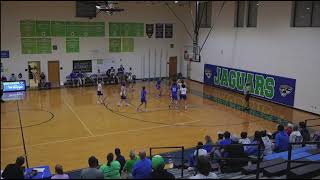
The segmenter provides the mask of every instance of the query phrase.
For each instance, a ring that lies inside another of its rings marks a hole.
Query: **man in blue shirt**
[[[223,157],[227,158],[229,154],[226,152],[224,152],[224,148],[228,145],[232,144],[232,142],[230,138],[231,135],[230,132],[226,131],[224,134],[224,140],[221,141],[217,144],[221,146],[220,147],[216,149],[215,149],[214,153],[214,157],[220,159],[222,157]]]
[[[283,125],[279,125],[278,128],[278,132],[275,137],[275,150],[276,152],[280,152],[287,151],[288,149],[289,138],[287,134],[284,130],[284,126]]]
[[[139,153],[141,160],[137,161],[134,166],[132,171],[132,175],[134,178],[135,179],[149,179],[152,172],[152,163],[150,159],[146,158],[146,153],[147,152],[143,151]]]
[[[174,82],[171,87],[170,89],[171,91],[171,101],[169,107],[170,109],[171,107],[171,106],[174,102],[176,110],[178,107],[178,87],[176,82],[174,80]]]

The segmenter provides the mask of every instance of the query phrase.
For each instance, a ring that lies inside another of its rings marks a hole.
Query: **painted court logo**
[[[206,75],[208,79],[210,79],[212,75],[212,70],[210,69],[205,69],[205,75]]]
[[[280,85],[279,90],[282,97],[286,97],[288,95],[292,92],[293,88],[287,85]]]

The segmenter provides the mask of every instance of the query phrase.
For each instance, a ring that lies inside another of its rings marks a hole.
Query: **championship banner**
[[[149,39],[150,38],[151,38],[154,32],[154,24],[146,24],[146,33]]]
[[[204,83],[208,85],[219,87],[226,88],[230,90],[238,92],[243,93],[244,87],[246,82],[250,82],[251,88],[251,95],[265,100],[290,106],[294,106],[295,89],[296,81],[295,79],[265,74],[254,72],[230,68],[208,64],[204,64]]]
[[[156,38],[163,38],[164,30],[164,24],[158,24],[160,23],[156,24]]]
[[[172,38],[173,36],[173,24],[165,24],[165,38]]]

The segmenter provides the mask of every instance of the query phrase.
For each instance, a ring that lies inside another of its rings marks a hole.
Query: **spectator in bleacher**
[[[264,150],[263,154],[266,156],[267,155],[269,155],[273,153],[273,146],[272,142],[269,137],[266,130],[262,131],[261,132],[261,139],[264,146]]]
[[[63,168],[62,165],[57,164],[55,167],[55,171],[56,175],[52,176],[51,179],[69,179],[69,175],[68,174],[64,174]]]
[[[155,155],[152,159],[152,166],[153,172],[151,174],[151,179],[175,179],[175,176],[171,173],[164,169],[165,165],[164,159],[159,155]]]
[[[217,145],[221,145],[219,146],[221,147],[214,152],[214,157],[220,159],[218,158],[224,157],[226,157],[224,158],[228,157],[228,153],[224,153],[224,149],[226,146],[231,144],[232,142],[231,137],[230,139],[231,135],[230,132],[226,131],[225,133],[224,131],[224,140],[220,141],[221,142]]]
[[[107,156],[107,164],[103,164],[100,168],[100,169],[104,176],[104,179],[120,179],[120,172],[119,172],[121,167],[120,163],[118,161],[114,160],[114,155],[111,153],[110,152]]]
[[[210,153],[212,151],[213,147],[212,144],[213,146],[213,142],[210,136],[208,135],[206,135],[205,138],[205,142],[206,142],[204,146],[202,147],[208,152],[206,153]]]
[[[130,156],[130,159],[126,161],[126,162],[123,169],[123,173],[127,173],[126,174],[129,179],[132,179],[132,171],[133,167],[138,160],[140,160],[139,156],[136,156],[134,152],[135,151],[130,151],[129,158]]]
[[[262,147],[263,145],[261,138],[261,134],[260,131],[255,131],[254,138],[252,142],[250,143],[253,144],[257,144],[254,146],[249,146],[245,152],[248,156],[253,156],[258,157],[259,146],[257,145],[261,144]],[[261,156],[263,153],[263,151],[261,151]],[[263,148],[264,147],[260,148],[263,149]]]
[[[17,79],[16,75],[13,73],[12,72],[10,79],[10,81],[16,81]]]
[[[121,152],[119,148],[116,148],[115,151],[116,159],[120,164],[121,165],[120,170],[120,175],[126,162],[125,158],[123,158],[125,157],[121,155]]]
[[[70,77],[73,84],[73,88],[75,86],[75,82],[77,78],[77,75],[74,71],[73,69],[71,73],[70,72]]]
[[[249,138],[247,136],[247,132],[241,132],[241,136],[240,134],[241,138],[239,139],[239,143],[244,145],[247,144],[251,144],[251,142]],[[245,152],[248,148],[248,146],[243,146]]]
[[[84,86],[85,84],[85,74],[83,72],[79,71],[78,75],[77,73],[78,82],[78,86]]]
[[[289,137],[292,132],[293,128],[293,124],[289,123],[288,123],[287,127],[286,132],[288,135]]]
[[[278,125],[278,132],[275,137],[275,147],[274,151],[276,152],[280,152],[287,151],[288,149],[289,137],[285,131],[284,130],[284,126],[282,125]]]
[[[296,124],[293,128],[293,130],[291,134],[290,133],[289,142],[292,143],[298,143],[303,142],[303,138],[301,134],[297,125]],[[293,150],[294,149],[299,148],[303,145],[292,145]]]
[[[7,81],[7,77],[2,75],[1,80],[4,81],[2,82]]]
[[[19,156],[18,158],[17,156],[16,162],[13,164],[8,164],[5,168],[1,175],[2,178],[7,179],[24,179],[24,171],[22,167],[25,162],[25,158],[23,156]]]
[[[214,173],[210,172],[211,170],[211,165],[209,160],[208,157],[204,156],[200,156],[202,157],[199,157],[197,167],[197,171],[198,171],[196,175],[189,178],[192,179],[218,179],[217,175]]]
[[[145,151],[141,151],[140,153],[139,151],[139,155],[141,159],[137,161],[134,165],[132,172],[132,175],[134,179],[146,179],[150,178],[150,177],[152,170],[152,165],[151,160],[146,157],[146,153]]]
[[[306,126],[305,122],[299,122],[299,126],[300,128],[299,130],[303,138],[303,142],[305,142],[310,141],[311,137],[311,136]],[[305,146],[304,144],[303,146]]]
[[[80,174],[81,179],[103,179],[104,177],[103,173],[98,169],[98,159],[94,156],[90,156],[88,160],[89,168],[85,169],[84,168],[81,172],[81,176]]]
[[[224,139],[224,135],[223,134],[225,133],[221,132],[216,133],[218,134],[218,139],[216,143],[215,144],[215,145],[219,145],[220,142]],[[214,153],[216,149],[221,149],[217,147],[213,147],[210,153],[210,156],[213,157],[214,155]]]
[[[198,142],[197,146],[196,147],[196,151],[195,149],[194,153],[189,155],[189,166],[188,170],[190,171],[195,169],[194,168],[196,164],[197,158],[201,156],[206,156],[208,155],[207,150],[203,148],[203,144],[202,142]]]
[[[44,73],[45,72],[41,72],[40,77],[40,83],[42,84],[46,82],[46,77]]]

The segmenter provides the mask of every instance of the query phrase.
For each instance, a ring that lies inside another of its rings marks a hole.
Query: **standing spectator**
[[[290,133],[289,142],[292,143],[298,143],[303,142],[303,138],[301,134],[297,125],[296,124],[293,128],[293,130],[291,134]],[[294,149],[299,148],[302,146],[300,145],[292,145],[293,150]]]
[[[43,71],[40,75],[40,83],[45,83],[46,81],[46,77]]]
[[[121,152],[119,148],[116,148],[115,150],[116,160],[120,163],[121,167],[119,172],[121,175],[121,173],[126,162],[125,158],[123,158],[125,157],[121,155]]]
[[[16,75],[13,73],[12,72],[10,79],[10,81],[16,81],[17,79]]]
[[[241,138],[239,139],[239,143],[242,144],[251,144],[251,142],[249,138],[247,136],[247,132],[241,132]],[[245,152],[249,147],[250,146],[248,146],[243,146]]]
[[[62,165],[57,164],[55,167],[55,169],[56,175],[52,176],[51,179],[69,179],[69,177],[66,173],[65,175],[63,169]]]
[[[16,163],[14,164],[8,164],[5,168],[1,176],[5,179],[24,179],[24,171],[22,167],[22,166],[25,162],[25,158],[23,156],[19,156],[18,158],[17,156]]]
[[[203,148],[203,144],[202,142],[198,142],[197,146],[196,147],[196,151],[195,149],[194,153],[189,155],[189,166],[188,170],[190,171],[195,169],[194,168],[196,164],[197,160],[199,156],[206,156],[208,155],[207,150]]]
[[[111,153],[110,152],[107,156],[107,164],[103,164],[100,168],[100,169],[104,175],[104,179],[120,179],[120,170],[121,166],[119,162],[115,160],[114,162],[113,158],[114,160],[114,155]]]
[[[131,179],[132,177],[132,171],[133,167],[138,160],[140,159],[138,155],[137,157],[134,152],[135,151],[130,151],[130,156],[129,154],[130,160],[127,160],[124,166],[123,171],[124,172],[126,173],[128,178]]]
[[[89,168],[85,169],[84,168],[81,172],[81,176],[80,174],[81,179],[103,179],[104,177],[103,173],[98,169],[98,160],[95,156],[91,156],[88,160]]]
[[[209,160],[208,157],[202,156],[200,158],[199,156],[197,167],[198,172],[197,175],[190,177],[190,179],[218,179],[217,175],[214,173],[210,172],[211,170],[211,165]]]
[[[299,122],[299,124],[300,130],[299,130],[303,138],[303,142],[305,142],[310,141],[311,137],[311,136],[306,126],[305,122]],[[304,144],[303,146],[305,146]]]
[[[151,179],[175,179],[175,176],[166,170],[164,169],[165,165],[164,160],[160,155],[155,155],[152,159],[152,166],[153,172],[151,174]]]
[[[288,123],[287,127],[286,132],[288,135],[289,137],[292,132],[293,128],[293,124],[289,123]]]
[[[287,151],[288,149],[289,138],[287,134],[284,130],[284,126],[282,125],[278,125],[278,132],[275,137],[275,150],[276,152],[280,152]]]
[[[265,157],[267,155],[271,155],[273,152],[273,147],[272,147],[273,145],[266,131],[267,130],[265,130],[261,132],[261,139],[264,145],[264,153]]]
[[[151,160],[146,157],[146,153],[145,151],[141,151],[139,154],[141,160],[137,161],[134,166],[132,171],[132,175],[134,178],[135,179],[146,179],[150,178],[150,177],[152,170],[152,165]]]

